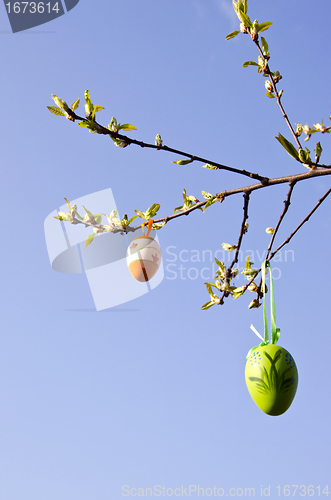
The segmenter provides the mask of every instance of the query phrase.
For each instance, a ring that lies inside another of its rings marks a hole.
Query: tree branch
[[[270,70],[268,62],[266,65],[265,72],[268,76],[270,79],[271,83],[277,102],[278,105],[287,124],[294,138],[298,148],[302,150],[302,147],[298,138],[285,111],[283,106],[281,102],[281,99],[276,86],[276,83],[273,76],[271,71]],[[259,51],[261,56],[265,59],[263,52],[259,44],[258,39],[257,40],[253,40],[257,47]]]
[[[269,258],[268,261],[270,261],[282,247],[286,245],[299,230],[309,219],[311,216],[323,202],[331,192],[331,187],[323,196],[323,197],[319,199],[317,204],[315,206],[297,227],[290,235],[289,237],[285,239],[283,243],[275,250],[271,253]]]
[[[255,173],[253,173],[244,169],[238,169],[228,166],[197,156],[163,145],[156,145],[133,139],[121,134],[112,131],[96,122],[93,122],[97,129],[97,133],[109,136],[120,140],[127,145],[133,144],[144,148],[148,148],[170,152],[190,159],[193,161],[197,161],[217,167],[218,170],[225,170],[252,178],[266,184],[268,182],[268,178]],[[89,120],[79,116],[72,112],[72,119],[89,122]]]
[[[289,187],[290,185],[287,195],[286,199],[284,203],[284,208],[277,223],[273,233],[272,236],[268,249],[267,250],[266,259],[267,261],[275,238],[281,223],[290,205],[290,201],[293,190],[295,185],[297,181],[291,181]]]

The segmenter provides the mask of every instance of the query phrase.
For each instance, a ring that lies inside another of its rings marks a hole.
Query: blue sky
[[[242,215],[243,195],[233,196],[201,213],[175,219],[158,233],[163,254],[164,278],[160,286],[130,302],[97,312],[85,274],[56,273],[50,265],[44,236],[44,219],[64,203],[111,187],[120,214],[146,209],[153,203],[161,203],[160,216],[170,215],[182,202],[182,188],[201,199],[201,190],[213,193],[248,184],[245,178],[228,172],[203,170],[198,162],[182,167],[170,162],[179,156],[136,147],[116,148],[108,138],[95,135],[47,111],[53,93],[71,103],[89,89],[93,103],[104,106],[97,119],[106,126],[113,116],[138,128],[131,136],[151,143],[159,132],[166,145],[215,161],[273,177],[304,171],[273,138],[280,132],[290,140],[286,125],[274,101],[265,97],[264,80],[255,68],[241,68],[244,61],[258,57],[250,38],[242,36],[226,42],[224,37],[239,26],[229,0],[90,2],[82,1],[63,17],[25,32],[12,34],[4,6],[0,7],[0,42],[2,46],[1,113],[2,213],[2,327],[0,357],[0,498],[7,500],[102,500],[126,498],[123,488],[171,488],[222,488],[230,497],[230,488],[255,488],[255,496],[270,485],[272,498],[282,498],[284,485],[315,486],[315,495],[328,484],[330,451],[329,298],[330,199],[326,201],[274,262],[277,325],[282,329],[279,344],[292,353],[299,370],[299,387],[292,407],[281,417],[266,416],[252,402],[245,384],[244,373],[247,351],[259,342],[250,328],[251,322],[262,333],[262,309],[247,310],[252,294],[202,312],[200,308],[209,299],[205,289],[206,266],[213,277],[213,264],[207,256],[220,250],[222,242],[236,244]],[[272,1],[248,0],[251,18],[275,23],[265,34],[271,52],[270,67],[282,73],[283,103],[292,123],[330,122],[329,1]],[[270,240],[264,229],[277,223],[288,188],[284,185],[257,191],[252,197],[240,268],[250,252],[257,266]],[[330,187],[328,176],[299,183],[275,243],[281,243]],[[330,163],[329,135],[321,136],[324,163]],[[315,147],[314,136],[307,147]],[[97,213],[98,207],[86,207]]]

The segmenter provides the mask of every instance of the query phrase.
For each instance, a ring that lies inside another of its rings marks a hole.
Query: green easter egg
[[[295,362],[290,353],[280,346],[273,344],[261,346],[252,351],[246,363],[245,374],[245,378],[248,390],[253,400],[260,409],[268,415],[277,416],[286,412],[292,403],[296,393],[298,382],[298,372]]]

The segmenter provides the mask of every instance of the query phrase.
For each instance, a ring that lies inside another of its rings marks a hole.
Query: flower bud
[[[267,227],[266,229],[266,233],[269,234],[274,234],[274,229],[270,227]]]

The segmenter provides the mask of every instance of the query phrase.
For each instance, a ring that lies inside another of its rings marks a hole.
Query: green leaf
[[[273,23],[271,22],[265,22],[258,24],[257,28],[257,32],[260,33],[268,29]]]
[[[131,217],[127,223],[128,226],[132,221],[133,223],[133,219],[134,221],[138,216],[139,215],[134,215],[136,216]]]
[[[124,124],[119,126],[118,130],[122,130],[127,131],[137,130],[135,126],[130,124]]]
[[[202,166],[202,168],[211,169],[218,169],[218,167],[210,164],[206,164]]]
[[[87,121],[81,121],[77,124],[81,127],[84,128],[90,128],[91,126],[89,122]]]
[[[261,36],[262,48],[265,53],[269,52],[268,51],[268,44],[265,39],[265,38]]]
[[[86,213],[86,217],[87,215],[86,219],[90,219],[88,220],[92,221],[94,220],[94,217],[92,213],[83,206],[84,209]]]
[[[73,102],[71,106],[71,110],[74,111],[78,108],[80,102],[80,98],[77,99],[77,100]]]
[[[94,105],[93,111],[94,113],[104,109],[104,107],[98,105]]]
[[[299,155],[297,150],[294,145],[290,142],[283,136],[279,133],[278,136],[275,137],[279,142],[286,150],[290,156],[291,156],[297,160],[299,160]]]
[[[52,113],[59,116],[66,116],[66,113],[64,112],[59,108],[55,106],[47,106],[48,110]]]
[[[237,15],[241,22],[243,22],[245,25],[251,29],[253,28],[253,25],[248,15],[243,12],[242,10],[238,10]],[[263,22],[262,24],[264,24]],[[259,24],[258,26],[260,26]],[[266,27],[265,29],[267,29]]]
[[[84,92],[84,96],[86,103],[84,106],[85,108],[86,117],[90,118],[91,114],[92,116],[93,108],[93,104],[90,97],[89,93],[89,89]]]
[[[203,191],[202,190],[202,195],[203,195],[205,199],[211,200],[215,199],[215,196],[207,192]]]
[[[146,219],[145,213],[141,211],[137,210],[133,210],[136,212],[137,216],[138,216],[143,219]]]
[[[188,159],[190,160],[180,160],[172,161],[172,163],[180,165],[186,165],[193,162],[195,160],[191,159]]]
[[[61,109],[66,112],[69,110],[69,107],[67,103],[63,100],[57,97],[56,95],[52,94],[51,96],[57,106]]]
[[[96,233],[91,233],[93,234],[90,234],[86,240],[85,244],[85,248],[86,247],[92,242],[94,238]]]
[[[152,229],[154,230],[158,230],[162,228],[166,223],[166,221],[164,221],[160,223],[156,223],[152,225]]]
[[[65,200],[68,206],[69,210],[70,213],[72,209],[71,206],[71,205],[67,198],[64,197]]]
[[[145,214],[145,215],[147,219],[151,218],[156,214],[160,207],[160,204],[153,203],[151,207],[148,208]]]
[[[206,303],[201,307],[201,310],[206,310],[213,306],[214,304],[215,306],[215,302],[214,301],[210,301]]]
[[[102,216],[101,214],[94,214],[94,218],[95,218],[97,224],[101,224]]]
[[[215,200],[214,199],[210,199],[205,205],[203,209],[203,212],[210,206],[214,203]]]
[[[249,254],[246,260],[246,269],[251,269],[251,267],[254,263],[250,261],[250,256]]]
[[[251,65],[258,66],[259,66],[256,62],[252,61],[245,61],[247,62],[243,63],[243,67],[247,67]]]
[[[225,270],[226,268],[225,264],[217,259],[218,258],[214,257],[216,263],[221,270]]]
[[[267,91],[266,93],[266,97],[267,96],[270,98],[275,98],[275,95],[269,91]]]
[[[236,36],[240,33],[240,30],[237,30],[232,32],[226,36],[225,40],[228,40],[235,37]]]

